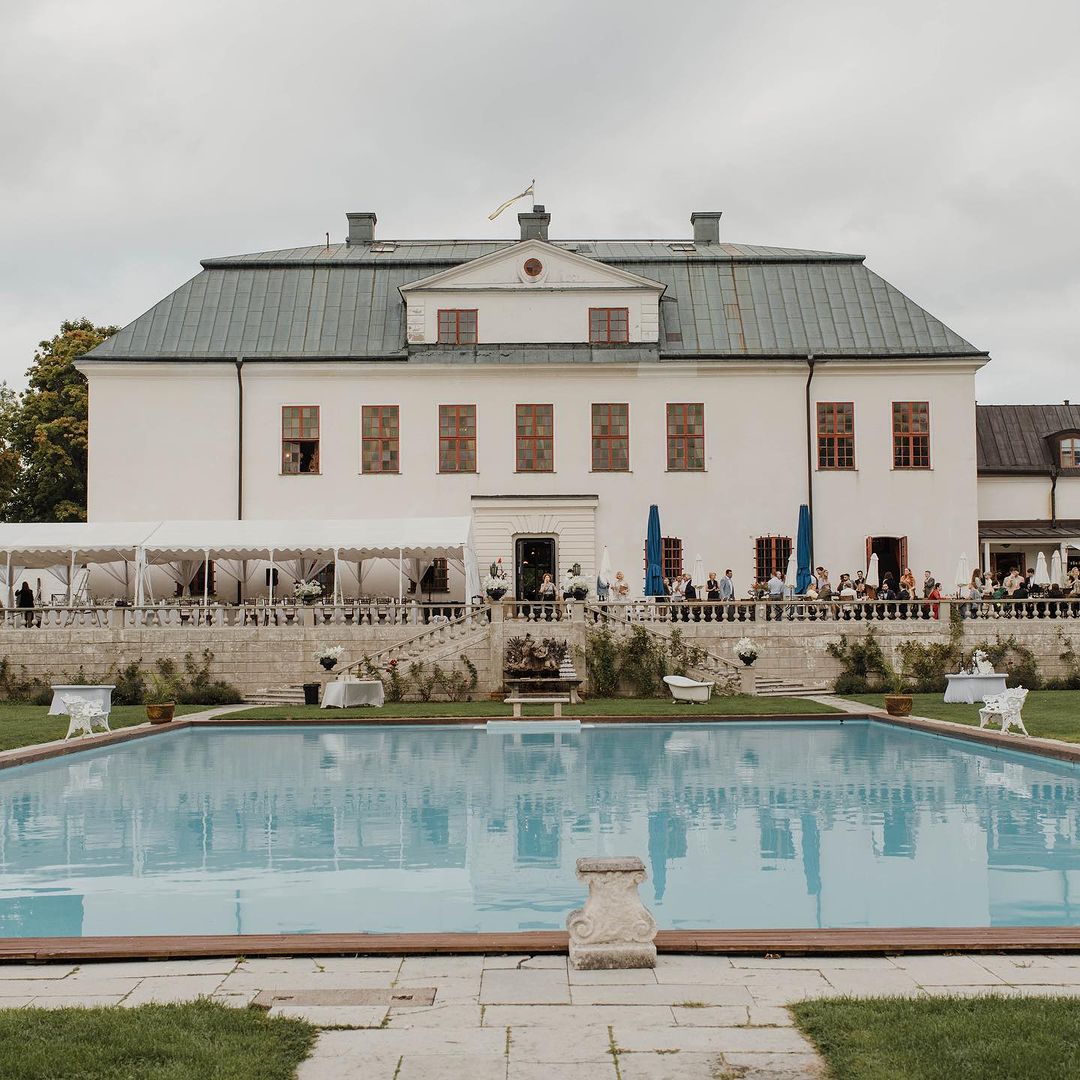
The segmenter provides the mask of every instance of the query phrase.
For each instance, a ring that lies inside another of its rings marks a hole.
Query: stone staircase
[[[383,671],[391,660],[397,660],[404,668],[409,662],[420,660],[427,664],[453,659],[488,635],[490,624],[486,608],[479,607],[466,610],[462,615],[444,622],[430,624],[414,636],[369,654],[366,659]],[[272,706],[303,705],[304,700],[302,685],[291,685],[285,687],[261,689],[245,696],[246,703]],[[361,659],[346,666],[339,674],[364,678],[366,662]]]
[[[756,692],[758,696],[789,697],[808,697],[831,693],[833,689],[828,682],[810,683],[772,677],[757,677],[756,682]]]
[[[272,706],[303,705],[304,701],[303,689],[301,685],[261,689],[245,695],[245,703],[256,705]]]

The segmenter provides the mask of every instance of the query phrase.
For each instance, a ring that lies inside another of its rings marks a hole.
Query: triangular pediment
[[[663,284],[540,240],[525,240],[503,249],[401,286],[402,295],[426,291],[533,289],[570,290],[644,290],[660,295],[667,288]]]

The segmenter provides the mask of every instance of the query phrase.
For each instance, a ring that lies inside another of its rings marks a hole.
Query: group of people
[[[1035,598],[1058,599],[1080,599],[1080,568],[1074,566],[1069,571],[1064,585],[1054,582],[1042,586],[1034,580],[1035,572],[1029,569],[1024,575],[1015,566],[1003,577],[992,572],[983,573],[977,569],[973,572],[966,598],[970,600],[990,600]]]
[[[910,568],[905,568],[897,581],[892,571],[885,571],[877,585],[867,582],[865,571],[859,570],[854,574],[842,573],[835,584],[830,579],[828,569],[818,565],[804,592],[797,594],[800,599],[811,600],[941,600],[943,595],[939,583],[930,571],[924,572],[921,588],[917,585],[915,576]],[[786,581],[783,573],[778,568],[773,571],[765,585],[765,591],[771,601],[796,597],[795,583]]]

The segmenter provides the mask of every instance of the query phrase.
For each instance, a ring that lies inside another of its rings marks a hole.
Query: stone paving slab
[[[0,982],[14,981],[63,978],[75,971],[75,965],[71,964],[0,964]]]
[[[506,1080],[618,1080],[613,1058],[609,1056],[604,1062],[576,1063],[526,1062],[511,1059],[507,1069]]]
[[[431,1007],[402,1007],[390,1006],[388,1026],[393,1029],[416,1028],[468,1028],[481,1026],[481,1007],[476,1004],[441,1004],[437,1002]]]
[[[674,1023],[673,1014],[669,1007],[644,1005],[611,1006],[557,1005],[500,1005],[484,1007],[484,1027],[504,1027],[581,1028],[599,1026],[606,1030],[608,1026],[619,1022],[655,1026]]]
[[[566,968],[560,970],[550,969],[532,969],[484,970],[480,993],[480,1004],[569,1004],[571,1000]]]
[[[549,1029],[510,1026],[509,1061],[558,1063],[611,1062],[611,1038],[607,1027],[598,1026],[566,1030],[567,1038],[554,1037]]]
[[[794,1028],[714,1027],[710,1028],[673,1026],[661,1028],[632,1027],[618,1024],[613,1027],[613,1038],[621,1057],[624,1052],[643,1052],[667,1050],[697,1052],[813,1053],[812,1045]]]
[[[181,976],[145,979],[124,998],[123,1005],[128,1006],[155,1003],[161,1004],[188,1001],[197,996],[209,996],[217,992],[224,978],[221,974],[209,975]],[[75,980],[70,980],[70,985],[73,992],[77,987]]]
[[[380,1028],[387,1013],[387,1006],[342,1006],[308,1005],[282,1003],[273,1006],[269,1011],[270,1016],[281,1016],[304,1020],[316,1026],[324,1027]]]
[[[395,1073],[395,1080],[505,1080],[507,1069],[506,1057],[472,1055],[457,1057],[444,1057],[440,1055],[417,1055],[408,1053],[402,1056],[400,1069]],[[356,1080],[362,1080],[359,1074]]]
[[[666,1053],[643,1052],[619,1055],[619,1080],[714,1080],[723,1074],[725,1061],[717,1054],[693,1052]]]
[[[651,1004],[672,1006],[692,1002],[708,1006],[727,1005],[749,1005],[754,1002],[750,990],[744,985],[670,985],[657,985],[573,986],[570,991],[573,1003],[583,1005]]]

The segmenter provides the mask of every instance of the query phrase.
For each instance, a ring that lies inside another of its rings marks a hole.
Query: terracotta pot
[[[887,694],[885,697],[885,707],[888,714],[894,716],[905,716],[910,715],[913,702],[912,696],[908,694]]]
[[[170,722],[174,719],[175,706],[175,702],[165,703],[146,704],[145,707],[147,717],[151,724],[161,724]]]

